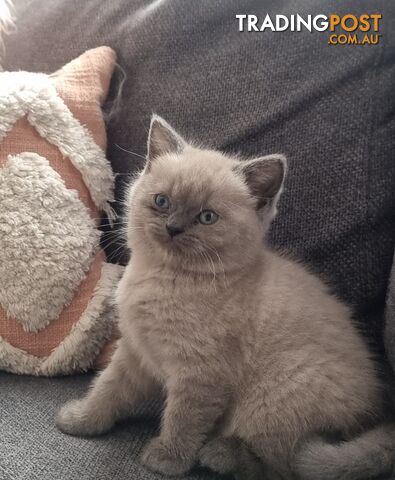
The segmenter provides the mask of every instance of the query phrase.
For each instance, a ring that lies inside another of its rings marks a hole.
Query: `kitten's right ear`
[[[178,153],[182,151],[187,143],[184,140],[164,119],[159,116],[154,114],[152,117],[150,127],[147,150],[147,164],[146,168],[149,168],[151,162],[156,158],[167,153]]]
[[[277,212],[277,204],[281,194],[287,167],[287,162],[285,156],[278,154],[274,154],[252,160],[242,162],[236,167],[236,171],[243,176],[244,180],[248,187],[252,196],[256,198],[256,208],[262,220],[265,232]]]
[[[252,160],[241,162],[235,170],[242,174],[251,193],[257,199],[257,209],[259,210],[269,204],[274,205],[280,196],[284,180],[286,174],[287,164],[285,156],[280,154],[274,154]]]

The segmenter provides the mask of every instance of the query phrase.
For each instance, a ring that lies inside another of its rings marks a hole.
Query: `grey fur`
[[[361,470],[350,457],[354,445],[356,459],[368,452],[386,452],[393,435],[382,436],[379,430],[361,436],[360,440],[336,445],[338,467],[333,471],[332,446],[310,440],[303,447],[303,441],[320,432],[338,432],[351,437],[366,421],[378,418],[381,412],[381,385],[364,341],[353,326],[349,309],[330,294],[327,287],[301,265],[274,253],[262,243],[262,233],[274,215],[284,181],[277,174],[286,169],[270,168],[277,162],[286,163],[281,157],[260,158],[254,167],[270,162],[263,179],[271,200],[262,211],[257,202],[255,178],[247,176],[239,160],[214,151],[199,149],[184,143],[181,152],[177,147],[179,135],[164,121],[158,121],[155,134],[174,146],[151,158],[150,165],[131,187],[128,202],[128,243],[134,253],[116,292],[122,338],[110,365],[99,377],[85,399],[62,408],[57,420],[59,428],[70,434],[96,434],[107,430],[118,420],[133,413],[138,403],[164,390],[166,399],[160,435],[149,443],[141,459],[148,468],[169,475],[180,475],[199,461],[222,472],[231,471],[239,478],[248,471],[255,480],[263,464],[265,478],[291,480],[298,472],[303,479],[360,479]],[[183,233],[170,238],[165,228],[169,215],[183,223]],[[211,225],[199,224],[199,211],[215,209],[220,219]],[[158,208],[155,203],[156,194],[168,195],[168,210]],[[372,472],[387,467],[371,456]],[[382,448],[374,442],[382,438]],[[238,453],[234,442],[240,442]]]
[[[296,456],[296,470],[304,480],[331,480],[335,479],[344,480],[350,480],[372,478],[385,474],[390,474],[394,465],[395,437],[395,426],[380,426],[351,440],[337,444],[330,444],[318,438],[306,442]]]
[[[247,447],[238,439],[230,437],[215,437],[203,446],[199,453],[199,461],[202,466],[207,467],[218,473],[225,475],[228,474],[233,474],[237,480],[261,480],[268,475],[261,461],[251,453]]]
[[[182,138],[177,133],[173,131],[168,123],[164,119],[154,114],[151,120],[147,149],[147,162],[146,169],[149,169],[151,161],[157,157],[167,153],[179,153],[182,151],[186,144]]]

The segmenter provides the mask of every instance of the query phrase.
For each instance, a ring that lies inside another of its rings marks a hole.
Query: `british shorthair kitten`
[[[116,298],[119,310],[122,337],[110,364],[98,377],[86,397],[63,406],[57,418],[57,425],[62,431],[74,435],[94,435],[103,433],[124,417],[131,416],[141,402],[164,392],[166,396],[160,434],[148,444],[142,456],[143,463],[152,470],[168,475],[181,475],[198,463],[221,473],[229,473],[240,479],[278,479],[327,480],[368,478],[392,468],[394,443],[393,428],[378,426],[362,434],[361,425],[372,424],[380,414],[381,386],[366,345],[352,323],[349,309],[331,295],[325,285],[301,265],[282,257],[265,246],[263,237],[275,213],[286,171],[285,157],[276,155],[245,161],[190,145],[161,118],[154,115],[151,124],[146,167],[131,187],[128,202],[127,240],[133,254],[118,288]],[[327,440],[335,434],[341,435],[342,441]]]

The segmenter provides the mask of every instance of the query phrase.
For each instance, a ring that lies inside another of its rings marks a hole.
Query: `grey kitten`
[[[276,254],[263,244],[262,238],[275,214],[286,170],[286,161],[280,154],[243,162],[215,151],[203,150],[187,144],[162,118],[154,116],[151,126],[146,167],[130,189],[127,237],[133,256],[118,287],[116,299],[119,308],[122,337],[110,364],[99,376],[86,397],[62,407],[57,419],[58,428],[73,435],[94,435],[107,431],[120,419],[132,415],[140,403],[164,390],[167,398],[160,433],[145,449],[141,460],[148,468],[169,475],[181,475],[199,462],[221,473],[232,473],[239,479],[284,479],[323,480],[368,478],[391,468],[395,443],[393,429],[380,426],[361,434],[361,425],[376,421],[381,412],[382,389],[366,345],[352,324],[349,309],[331,295],[325,285],[301,265]],[[341,434],[345,441],[335,443],[325,440],[323,435]]]

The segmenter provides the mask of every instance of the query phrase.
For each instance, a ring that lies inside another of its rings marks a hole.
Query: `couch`
[[[346,0],[340,3],[333,0],[128,0],[15,0],[17,31],[6,38],[5,69],[52,72],[88,48],[106,44],[117,50],[119,66],[107,104],[108,156],[117,174],[117,212],[122,215],[122,197],[130,175],[142,166],[151,112],[160,114],[185,136],[222,150],[248,156],[281,152],[288,156],[289,172],[277,219],[270,232],[270,243],[302,259],[331,285],[335,293],[353,308],[355,319],[384,368],[386,364],[383,338],[385,302],[395,242],[395,3],[378,0],[372,11],[372,1]],[[69,437],[56,430],[53,419],[56,411],[65,401],[83,394],[92,379],[92,373],[53,379],[20,377],[0,372],[0,480],[55,480],[160,479],[139,465],[138,457],[142,444],[155,433],[160,406],[155,402],[146,406],[139,417],[119,425],[114,431],[100,438],[84,439]],[[378,45],[328,45],[328,32],[239,32],[235,14],[253,13],[263,20],[266,14],[344,14],[350,12],[358,15],[368,12],[381,12],[380,41]],[[112,262],[126,263],[129,254],[115,233],[109,231],[104,222],[106,254]],[[216,479],[215,474],[197,469],[184,479]],[[122,84],[121,100],[116,98]]]

